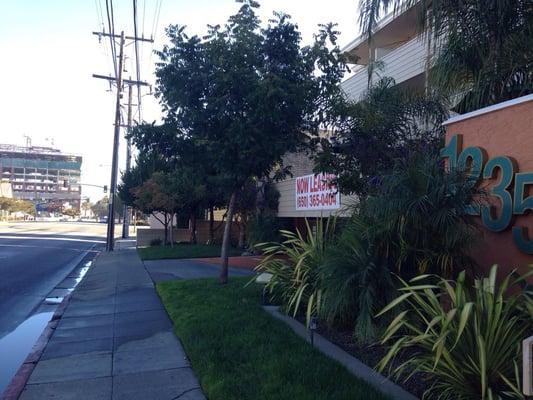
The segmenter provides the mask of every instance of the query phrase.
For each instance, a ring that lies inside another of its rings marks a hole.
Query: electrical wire
[[[139,122],[141,119],[141,99],[140,76],[140,69],[138,41],[137,18],[137,0],[133,0],[133,10],[134,32],[134,40],[135,54],[136,76],[138,82],[137,85],[137,92],[138,102],[137,106]]]
[[[114,28],[113,9],[112,0],[111,1],[111,13],[109,5],[110,0],[106,0],[106,11],[109,31],[110,35],[110,45],[114,68],[115,78],[118,79],[118,75],[116,55],[116,50],[114,36]]]

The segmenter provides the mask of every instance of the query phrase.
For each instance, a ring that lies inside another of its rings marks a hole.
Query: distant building
[[[80,181],[82,156],[63,153],[57,149],[46,147],[23,147],[12,145],[0,144],[0,180],[11,184],[13,198],[32,201],[35,205],[38,213],[58,213],[65,209],[80,209],[81,193]]]

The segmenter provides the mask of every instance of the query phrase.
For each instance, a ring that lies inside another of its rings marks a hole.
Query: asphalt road
[[[105,242],[106,225],[93,223],[70,223],[29,222],[9,224],[0,223],[0,339],[12,331],[29,317],[56,285],[64,279],[82,260],[88,251],[101,249]]]

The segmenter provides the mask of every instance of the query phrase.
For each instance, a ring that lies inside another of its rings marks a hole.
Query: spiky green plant
[[[320,270],[321,283],[323,295],[322,314],[330,323],[354,324],[354,336],[358,342],[367,343],[375,341],[380,331],[381,326],[374,316],[377,312],[387,304],[395,290],[395,287],[386,257],[379,253],[374,241],[369,239],[368,233],[372,228],[364,219],[356,215],[350,221],[339,236],[328,252]]]
[[[266,286],[272,298],[280,300],[286,312],[296,316],[300,311],[305,311],[307,324],[311,317],[319,314],[321,310],[322,296],[322,289],[320,284],[319,267],[323,263],[326,252],[334,233],[335,227],[335,218],[330,218],[324,223],[323,219],[317,218],[314,228],[305,219],[306,229],[304,233],[296,229],[296,233],[285,230],[280,231],[284,240],[280,243],[265,243],[257,245],[263,252],[265,256],[256,268],[257,272],[266,272],[272,274],[272,278]]]
[[[472,181],[461,171],[446,172],[438,156],[416,153],[411,156],[397,162],[392,173],[383,178],[378,192],[363,204],[362,212],[369,218],[370,229],[368,234],[375,244],[379,252],[389,258],[390,268],[405,278],[424,273],[433,273],[450,278],[461,269],[474,267],[474,263],[467,252],[475,242],[480,233],[475,222],[468,213],[470,207],[484,202],[485,198],[483,190],[472,185]]]
[[[379,316],[395,309],[398,313],[386,330],[382,342],[391,344],[389,351],[378,365],[380,371],[384,370],[394,357],[405,349],[412,349],[409,359],[393,369],[392,374],[408,377],[417,372],[421,372],[432,378],[424,395],[425,399],[462,400],[522,399],[518,369],[521,352],[521,341],[533,332],[532,293],[522,288],[527,277],[533,275],[533,269],[521,276],[511,273],[501,280],[497,280],[497,266],[492,266],[489,275],[476,280],[473,284],[467,282],[465,271],[461,272],[456,282],[428,275],[422,275],[407,282],[402,280],[401,294],[381,311]]]

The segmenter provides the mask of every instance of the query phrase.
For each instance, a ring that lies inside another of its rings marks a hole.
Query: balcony
[[[382,64],[381,68],[377,68],[374,73],[374,80],[384,77],[392,77],[398,84],[424,73],[427,59],[427,44],[421,37],[417,37],[409,41],[392,50],[377,60]],[[367,67],[363,67],[348,79],[341,83],[341,87],[349,99],[355,101],[359,100],[367,89],[368,77],[368,71]]]

